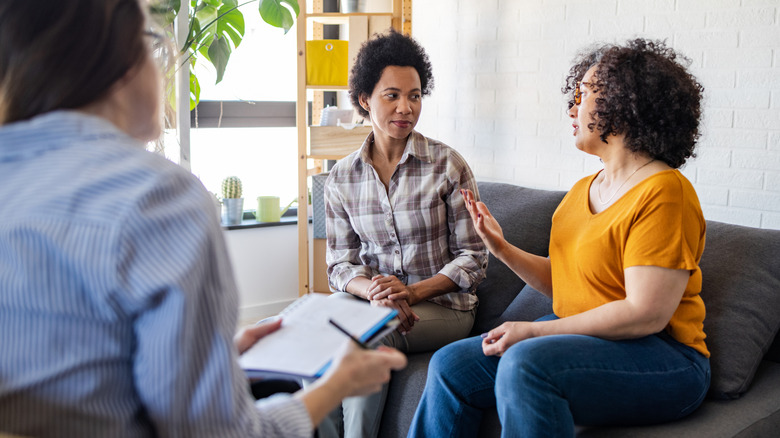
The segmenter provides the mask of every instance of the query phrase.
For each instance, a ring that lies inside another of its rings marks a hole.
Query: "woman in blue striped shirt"
[[[234,337],[237,315],[237,292],[221,229],[209,194],[194,176],[164,158],[145,151],[142,143],[160,135],[160,74],[151,53],[161,48],[158,34],[148,31],[140,0],[2,0],[0,8],[0,276],[0,431],[31,436],[192,437],[311,436],[314,426],[345,397],[370,393],[389,379],[390,370],[405,366],[405,356],[394,350],[367,351],[347,349],[329,373],[310,388],[292,395],[279,395],[254,403],[236,357],[256,340],[279,327],[280,321],[259,326]]]

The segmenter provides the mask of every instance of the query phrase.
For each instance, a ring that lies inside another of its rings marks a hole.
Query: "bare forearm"
[[[458,285],[445,275],[441,274],[437,274],[434,276],[408,286],[410,293],[410,297],[408,301],[410,305],[414,305],[425,300],[451,292],[457,291],[460,289]]]
[[[506,242],[502,247],[494,252],[494,256],[504,263],[525,282],[535,289],[551,298],[552,296],[552,283],[551,264],[548,258],[531,254]]]
[[[459,290],[459,286],[445,275],[437,274],[435,276],[407,286],[410,293],[407,299],[408,305],[413,305],[430,298]],[[347,285],[346,289],[349,293],[368,300],[368,291],[373,282],[372,280],[364,277],[354,277]]]
[[[689,271],[663,268],[655,266],[635,266],[625,269],[626,295],[624,299],[613,301],[579,314],[553,321],[538,323],[539,335],[567,333],[588,335],[615,340],[636,338],[660,332],[665,329],[679,305],[690,277]]]
[[[316,381],[313,385],[296,393],[295,397],[300,399],[308,411],[313,424],[317,425],[346,397],[366,395],[379,391],[383,385],[389,381],[392,370],[399,370],[406,366],[407,360],[404,354],[392,348],[381,346],[376,350],[365,350],[356,348],[352,343],[345,343],[340,357],[335,358],[327,373]]]
[[[315,427],[332,411],[337,408],[343,399],[349,395],[344,391],[345,385],[339,386],[329,382],[317,382],[314,386],[298,392],[295,396],[303,402]]]
[[[368,299],[367,295],[368,289],[372,282],[369,278],[358,276],[349,281],[346,287],[346,291],[351,294],[364,299]]]
[[[650,312],[646,309],[641,309],[626,300],[619,300],[604,304],[600,306],[579,314],[556,320],[537,322],[536,332],[538,336],[543,336],[557,334],[579,334],[598,337],[604,339],[615,340],[634,339],[660,332],[667,325],[670,318],[658,312]]]

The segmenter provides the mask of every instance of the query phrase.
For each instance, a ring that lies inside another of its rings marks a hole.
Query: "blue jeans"
[[[574,437],[574,425],[626,425],[649,424],[674,420],[692,413],[703,400],[709,387],[710,375],[709,360],[693,349],[678,342],[664,332],[634,340],[612,341],[584,335],[558,335],[527,339],[512,346],[500,357],[483,355],[480,336],[451,343],[437,351],[430,362],[426,386],[409,431],[408,437],[477,437],[484,409],[496,408],[502,425],[502,437]],[[555,319],[554,314],[541,319]]]

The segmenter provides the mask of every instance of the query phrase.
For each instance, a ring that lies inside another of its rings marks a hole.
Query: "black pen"
[[[351,334],[345,329],[338,324],[332,319],[329,319],[329,323],[331,324],[346,335],[359,346],[363,349],[369,349],[369,347],[364,343]]]

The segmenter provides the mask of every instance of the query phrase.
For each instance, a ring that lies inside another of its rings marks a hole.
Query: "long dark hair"
[[[53,110],[78,108],[98,100],[121,78],[132,68],[140,63],[146,52],[143,34],[145,15],[138,0],[1,0],[0,5],[0,106],[0,125],[28,119]]]

